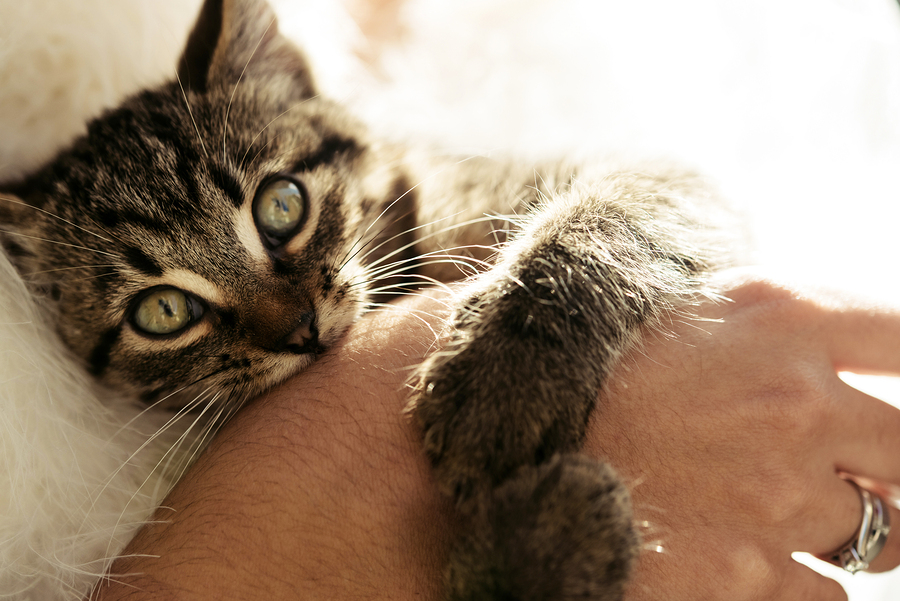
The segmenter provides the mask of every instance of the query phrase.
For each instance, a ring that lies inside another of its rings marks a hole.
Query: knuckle
[[[732,302],[732,311],[740,311],[760,327],[776,328],[781,331],[788,327],[795,328],[811,327],[820,309],[818,305],[795,288],[767,279],[754,279],[740,284],[725,294]]]
[[[737,304],[756,305],[782,302],[789,300],[795,296],[794,292],[787,286],[769,279],[753,278],[738,283],[725,295]]]
[[[778,590],[783,587],[783,577],[771,558],[761,548],[751,545],[733,547],[719,574],[726,577],[721,580],[725,592],[736,601],[749,601],[759,599],[773,599]]]

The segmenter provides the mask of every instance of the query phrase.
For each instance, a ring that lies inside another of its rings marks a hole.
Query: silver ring
[[[883,549],[890,531],[890,519],[885,502],[878,496],[860,487],[854,481],[846,480],[856,488],[862,501],[863,509],[862,519],[858,535],[855,536],[832,555],[831,560],[852,574],[867,569]]]

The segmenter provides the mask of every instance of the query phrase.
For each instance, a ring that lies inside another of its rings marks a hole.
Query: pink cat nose
[[[287,351],[296,354],[315,353],[323,351],[318,342],[318,330],[315,323],[316,319],[315,313],[311,312],[307,312],[300,316],[300,320],[293,331],[284,339],[282,348]]]

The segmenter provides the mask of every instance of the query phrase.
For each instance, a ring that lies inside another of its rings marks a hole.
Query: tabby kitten
[[[607,465],[577,455],[594,401],[610,369],[640,333],[703,291],[705,275],[724,261],[718,205],[696,176],[656,165],[627,170],[612,165],[526,164],[477,158],[462,161],[439,159],[373,139],[337,105],[318,95],[302,55],[276,29],[274,16],[263,0],[206,0],[178,67],[178,80],[137,94],[91,123],[85,136],[30,178],[4,185],[0,216],[2,245],[53,316],[61,338],[96,379],[148,403],[180,408],[216,403],[239,403],[301,370],[332,345],[371,303],[370,290],[461,277],[451,249],[465,249],[468,264],[486,266],[465,287],[445,336],[449,341],[417,370],[410,404],[442,490],[455,499],[464,525],[446,577],[449,599],[619,599],[638,548],[627,492]]]

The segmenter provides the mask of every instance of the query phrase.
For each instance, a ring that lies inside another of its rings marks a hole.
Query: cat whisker
[[[427,180],[427,178],[422,180],[418,183],[411,187],[387,205],[377,217],[372,222],[360,236],[358,242],[366,238],[366,236],[374,225],[395,205],[406,196]],[[383,229],[380,231],[384,231],[384,227]],[[352,246],[351,251],[352,253]]]
[[[193,464],[198,454],[205,447],[208,440],[220,429],[223,422],[222,415],[228,407],[230,403],[216,403],[222,396],[222,391],[217,391],[205,404],[205,406],[191,425],[191,429],[196,425],[210,408],[216,407],[217,409],[210,419],[204,423],[203,427],[199,435],[192,443],[192,449],[189,455],[184,458],[178,478],[180,478],[188,467]]]
[[[205,425],[208,422],[205,417],[210,408],[214,407],[221,392],[210,395],[209,387],[191,403],[187,405],[186,410],[181,412],[161,428],[149,439],[148,443],[161,435],[180,419],[198,407],[203,407],[192,421],[169,447],[160,459],[149,471],[147,476],[141,484],[135,491],[126,507],[132,501],[148,482],[154,473],[175,473],[171,481],[176,481],[182,477],[184,472],[193,462],[197,454],[204,446],[206,437],[210,429]],[[153,492],[154,498],[161,498],[167,491],[160,491],[159,486],[163,483],[164,479],[158,479],[156,487]],[[205,424],[198,436],[190,436],[197,424]],[[182,448],[186,442],[190,446],[188,451],[182,453]],[[178,461],[181,465],[174,469],[172,465],[172,461]],[[115,541],[110,540],[110,545]],[[124,515],[124,509],[120,516]]]
[[[217,430],[217,421],[222,412],[221,404],[217,402],[222,394],[222,390],[210,394],[211,388],[207,388],[188,405],[185,411],[180,414],[179,419],[186,415],[195,414],[194,418],[187,426],[174,444],[170,446],[164,457],[165,463],[161,460],[154,469],[161,469],[162,473],[172,474],[172,481],[180,480],[184,473],[192,464],[198,452],[205,447],[209,432]],[[215,414],[207,417],[207,412],[214,407],[218,407]],[[193,413],[196,408],[203,407],[199,413]],[[185,451],[181,450],[186,443],[188,447]],[[178,462],[177,467],[173,467],[173,462]],[[199,423],[200,430],[195,432]]]
[[[423,241],[438,235],[446,233],[455,229],[462,228],[478,223],[495,219],[495,217],[485,216],[454,224],[435,231],[425,236],[421,236],[404,246],[380,258],[369,265],[370,268],[385,260],[389,259],[399,253],[409,249]],[[365,253],[361,258],[362,261],[386,244],[398,238],[407,234],[435,224],[441,221],[454,218],[458,213],[437,220],[408,229],[382,242]],[[356,256],[356,252],[354,255],[347,257],[340,267],[339,270],[344,268],[348,262]],[[376,239],[378,234],[375,234],[375,237],[369,240],[360,250]],[[418,256],[427,256],[433,253],[427,253]],[[462,247],[456,247],[448,250],[454,250]],[[472,249],[476,246],[470,246]]]
[[[34,206],[12,197],[0,196],[0,200],[30,208],[42,213],[50,217],[58,220],[79,230],[96,237],[112,245],[113,241],[105,237],[64,218],[39,207]]]
[[[277,134],[260,148],[254,156],[250,163],[251,165],[255,163],[264,150],[269,146],[273,140],[277,138]],[[284,153],[275,158],[276,160],[281,158],[281,156],[288,153]],[[248,149],[249,152],[249,146]],[[246,158],[246,152],[245,155]]]
[[[187,432],[192,431],[197,424],[201,423],[201,430],[191,440],[191,451],[180,456],[181,465],[178,469],[174,479],[179,481],[186,471],[194,462],[199,452],[206,447],[207,441],[215,436],[219,431],[244,404],[247,399],[246,395],[239,400],[235,398],[236,391],[232,388],[226,401],[218,402],[223,395],[222,391],[215,393],[208,401],[204,401],[206,406],[198,417],[188,427]],[[217,407],[215,414],[205,419],[200,420],[210,407]],[[165,467],[166,473],[172,473],[171,462],[174,454]]]
[[[217,369],[190,382],[176,389],[151,403],[134,417],[117,430],[113,437],[118,436],[123,431],[133,426],[134,422],[145,416],[145,414],[161,406],[167,401],[173,397],[223,372],[221,369]],[[183,409],[180,409],[175,415],[183,413]]]
[[[98,279],[103,277],[107,277],[119,275],[119,272],[106,272],[108,273],[96,274],[91,276],[87,276],[82,278],[68,278],[57,280],[61,283],[66,282],[70,282],[85,281],[93,279]]]
[[[516,230],[520,229],[521,219],[508,216],[504,216],[502,219],[514,227],[499,228],[494,228],[488,233],[494,238],[494,246],[499,247],[509,238],[510,234]],[[500,240],[500,234],[504,234],[504,240]]]
[[[398,282],[394,284],[385,284],[376,288],[366,290],[366,294],[375,294],[380,293],[385,290],[393,289],[404,286],[420,286],[423,284],[440,288],[448,292],[453,291],[446,283],[429,276],[422,274],[397,273],[399,274],[390,274],[373,279],[369,279],[351,284],[351,287],[359,287],[368,286],[375,281],[382,282],[391,278],[403,278],[404,281]],[[414,282],[409,280],[417,280],[421,283]]]
[[[194,409],[204,402],[206,396],[212,389],[212,387],[208,387],[191,401],[179,409],[159,428],[140,445],[129,457],[120,468],[111,474],[108,481],[114,479],[121,470],[132,461],[153,442],[166,432],[185,416],[190,414]],[[127,429],[138,419],[151,409],[147,408],[123,426],[113,435],[113,439]],[[193,424],[178,437],[175,443],[167,449],[166,455],[170,454],[181,442],[188,434]],[[150,473],[154,473],[159,466],[158,463]]]
[[[408,312],[413,317],[421,321],[424,323],[436,338],[438,337],[439,333],[435,331],[430,322],[421,315],[424,315],[433,319],[437,317],[433,314],[424,310],[405,308],[404,311]],[[396,311],[398,306],[390,303],[370,303],[371,307],[385,311],[389,310]]]
[[[433,265],[455,265],[464,279],[478,273],[482,269],[490,268],[490,263],[469,256],[445,254],[442,250],[440,253],[435,252],[394,262],[375,270],[366,273],[366,278],[363,283],[368,283],[393,277],[414,277],[418,275],[423,278],[420,274],[410,273],[405,269],[411,264],[421,267]],[[429,261],[422,261],[422,257],[434,257]]]
[[[383,296],[394,297],[421,292],[425,284],[432,284],[432,281],[426,281],[423,277],[423,283],[416,283],[407,281],[384,285],[372,290],[367,290],[366,297],[382,295]],[[446,290],[449,294],[450,290],[446,285],[442,286],[439,284],[434,287]]]
[[[395,276],[391,275],[378,279],[379,282],[391,277],[400,277],[404,280],[393,284],[385,284],[366,291],[366,296],[379,295],[394,297],[420,293],[423,286],[430,286],[442,290],[450,296],[454,296],[454,290],[447,283],[423,274],[399,274]],[[356,287],[363,286],[367,287],[371,284],[372,280],[366,280],[350,285]]]
[[[116,258],[120,258],[117,254],[75,244],[33,236],[26,234],[9,230],[0,230],[0,233],[21,237],[34,240],[82,250],[96,253]]]
[[[42,270],[30,272],[22,275],[26,278],[37,275],[73,270],[86,269],[92,269],[104,267],[112,268],[117,266],[114,264],[94,264],[90,265],[82,265],[63,267],[59,268]]]
[[[378,239],[378,236],[396,223],[411,214],[407,213],[398,217],[393,221],[371,235],[359,248],[354,251],[354,247],[362,242],[366,237],[366,233],[363,233],[351,247],[347,254],[341,260],[335,263],[339,263],[338,272],[342,269],[368,246]],[[400,233],[380,243],[375,247],[362,256],[364,258],[374,251],[397,238],[417,229],[425,226],[420,226]]]
[[[366,302],[366,311],[369,312],[372,307],[389,304],[393,305],[396,299],[416,296],[422,293],[422,289],[403,289],[401,288],[395,291],[384,291],[374,294],[388,296],[388,302],[376,301],[371,300]],[[452,302],[448,300],[439,300],[438,302],[447,309],[451,309],[453,306]],[[453,291],[448,291],[449,295]]]
[[[414,317],[423,321],[433,335],[433,338],[424,354],[427,354],[436,348],[440,339],[440,332],[436,332],[432,326],[430,321],[425,320],[424,316],[432,320],[440,322],[446,326],[449,320],[448,316],[444,315],[436,315],[425,310],[405,308],[404,310]],[[396,305],[388,303],[373,304],[373,312],[386,312],[398,310]],[[400,368],[398,370],[413,372],[420,367],[420,363],[416,362]],[[452,308],[451,303],[442,303],[448,309]],[[403,414],[407,414],[406,409]]]
[[[376,267],[385,261],[389,260],[398,254],[413,247],[421,242],[460,227],[460,225],[455,225],[444,229],[436,231],[421,237],[373,261],[368,265],[370,269]],[[492,247],[481,245],[463,245],[465,246],[452,247],[449,249],[441,249],[420,255],[421,256],[430,256],[436,253],[445,253],[449,250],[461,249],[462,248],[497,250]],[[465,225],[483,220],[474,220],[461,225]],[[368,254],[363,256],[363,259],[368,258]]]
[[[249,165],[253,165],[262,153],[278,136],[277,132],[276,134],[261,147],[259,149],[250,161]],[[254,141],[250,143],[242,158],[239,167],[239,171],[243,166],[247,155],[252,148],[252,146],[255,141],[255,138]]]
[[[379,295],[387,296],[391,299],[412,295],[421,290],[417,287],[407,287],[399,284],[391,287],[384,287],[384,290],[371,292],[366,296]]]
[[[549,189],[545,178],[536,168],[533,171],[534,183],[529,188],[533,190],[540,201],[545,202],[548,200],[547,195],[541,190]],[[576,178],[573,175],[572,179],[574,182]],[[537,184],[539,180],[541,185]]]
[[[122,470],[133,462],[140,453],[149,447],[152,443],[166,432],[176,423],[195,408],[204,402],[212,387],[208,387],[192,401],[180,409],[149,437],[107,478],[106,483],[94,497],[94,504]],[[205,409],[179,436],[174,443],[169,446],[163,456],[148,472],[140,486],[136,487],[130,499],[120,514],[119,521],[124,514],[126,509],[154,474],[158,471],[165,460],[167,470],[172,458],[179,449],[205,411]],[[114,438],[130,426],[140,417],[151,408],[147,408],[121,427],[113,436]],[[110,540],[107,552],[108,554],[114,541]],[[115,531],[121,522],[117,521]]]
[[[177,69],[175,72],[177,82],[178,82],[187,110],[205,157],[208,159],[209,157],[205,144],[194,116],[188,99]]]
[[[271,28],[276,22],[276,18],[273,17],[261,36],[247,60],[235,84],[225,112],[223,132],[223,151],[222,158],[223,164],[227,164],[227,138],[228,122],[230,114],[230,110],[239,86],[250,63],[258,50],[260,45],[265,38]]]
[[[108,556],[93,558],[89,563],[78,566],[67,565],[66,567],[71,570],[73,574],[84,576],[94,577],[103,582],[120,582],[105,573],[107,565],[117,558]],[[53,576],[55,583],[60,586],[65,593],[62,598],[81,598],[84,592],[78,587],[68,581],[64,580],[62,576]],[[90,592],[87,601],[95,601],[95,593],[102,589],[98,588]],[[75,536],[70,537],[71,544],[76,545],[80,543]],[[99,569],[90,569],[90,565],[96,565]]]
[[[382,211],[372,222],[361,235],[357,243],[363,240],[374,225],[397,203],[424,183],[436,177],[445,171],[446,168],[433,171],[430,175],[421,179],[415,184],[409,188],[390,203]],[[477,155],[472,155],[453,164],[458,165],[477,157]],[[353,257],[342,260],[342,266]],[[353,252],[353,245],[350,250],[349,254]]]
[[[260,136],[274,123],[288,113],[313,99],[318,97],[318,95],[305,99],[293,105],[274,118],[265,125],[253,139],[248,146],[239,164],[239,171],[243,166],[247,156],[253,145]],[[253,161],[259,156],[258,152]],[[270,143],[268,143],[262,148],[265,148]]]
[[[453,254],[453,251],[476,249],[493,250],[493,248],[479,245],[464,245],[445,249],[438,249],[409,258],[396,261],[368,270],[368,274],[377,278],[401,265],[407,265],[411,263],[419,265],[435,265],[443,262],[460,264],[470,268],[473,272],[477,273],[476,265],[482,268],[490,268],[490,262],[473,257],[469,255]],[[427,262],[421,261],[425,258],[435,259]]]
[[[179,472],[169,481],[176,481],[182,477],[185,470],[192,464],[200,450],[205,447],[207,439],[214,435],[219,429],[243,403],[216,403],[224,392],[218,391],[211,394],[212,387],[210,386],[197,395],[194,399],[183,407],[140,446],[107,481],[107,487],[124,465],[128,464],[151,443],[167,431],[176,423],[199,407],[204,407],[171,445],[169,445],[163,456],[149,472],[143,483],[136,488],[131,500],[142,490],[154,473],[173,473],[172,461],[178,460],[181,464],[175,471]],[[153,493],[154,498],[161,498],[163,493],[158,489],[164,479],[159,479]],[[199,423],[203,425],[201,431],[192,436],[191,434]],[[212,407],[219,407],[211,418],[206,415]],[[188,452],[182,453],[181,449],[188,440],[190,446]],[[216,373],[204,376],[204,380]],[[153,405],[164,401],[162,399]]]
[[[417,285],[409,280],[416,280],[425,284],[438,286],[447,284],[428,275],[416,272],[407,272],[404,268],[381,275],[373,277],[367,277],[351,284],[350,287],[369,286],[376,284],[381,284],[382,286],[403,285]],[[387,284],[386,280],[400,278],[407,281],[395,284]],[[426,263],[427,265],[444,263],[442,260]],[[380,290],[380,286],[366,291],[370,292]]]

